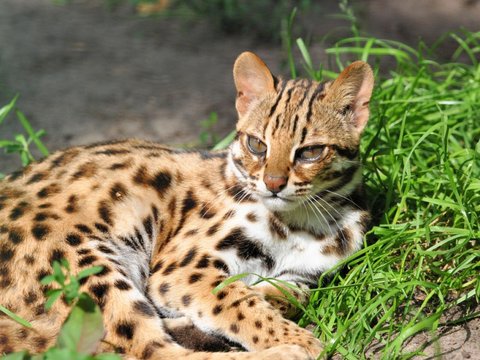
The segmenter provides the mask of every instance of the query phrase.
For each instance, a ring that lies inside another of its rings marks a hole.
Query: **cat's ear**
[[[243,52],[235,61],[233,72],[234,80],[237,91],[236,108],[240,116],[244,115],[252,103],[268,94],[268,93],[275,92],[274,78],[270,71],[263,61],[256,55],[250,52]]]
[[[344,112],[348,111],[352,111],[353,115],[353,126],[358,135],[362,132],[369,118],[369,104],[374,84],[374,77],[371,67],[366,63],[362,61],[356,61],[343,70],[336,80],[332,84],[327,94],[329,98],[341,107],[340,111]]]

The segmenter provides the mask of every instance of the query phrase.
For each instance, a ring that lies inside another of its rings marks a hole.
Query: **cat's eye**
[[[309,146],[301,148],[296,151],[296,156],[295,156],[297,160],[310,162],[319,160],[323,155],[325,151],[325,146],[321,145],[315,145],[313,146]]]
[[[267,148],[266,144],[257,138],[249,135],[247,139],[247,144],[250,151],[254,154],[259,156],[263,156],[266,152]]]

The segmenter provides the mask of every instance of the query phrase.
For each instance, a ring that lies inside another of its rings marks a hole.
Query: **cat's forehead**
[[[304,143],[310,140],[314,137],[318,140],[330,141],[339,136],[343,137],[344,128],[330,105],[323,102],[325,95],[331,83],[324,83],[303,79],[298,79],[279,82],[276,87],[277,93],[271,96],[262,104],[261,115],[261,121],[256,124],[262,129],[261,137],[267,140],[281,139],[283,141],[291,143]]]

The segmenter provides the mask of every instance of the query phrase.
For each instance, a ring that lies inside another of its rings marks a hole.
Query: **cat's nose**
[[[273,176],[266,174],[265,174],[263,179],[266,186],[268,190],[275,194],[279,193],[286,185],[288,181],[288,178],[284,176]]]

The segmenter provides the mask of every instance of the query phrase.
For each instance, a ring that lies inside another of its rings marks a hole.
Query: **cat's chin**
[[[294,201],[283,199],[279,197],[275,197],[269,196],[271,197],[261,197],[263,204],[271,211],[281,212],[290,211],[298,207],[299,203]]]

